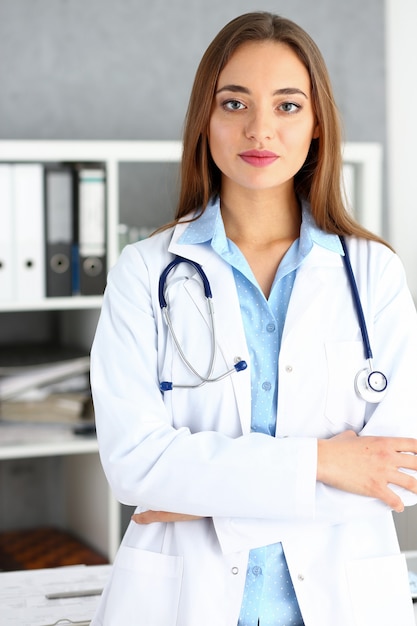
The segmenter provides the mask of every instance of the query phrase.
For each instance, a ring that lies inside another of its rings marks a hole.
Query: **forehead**
[[[275,89],[285,87],[302,87],[309,89],[311,83],[309,73],[303,62],[289,45],[269,40],[265,41],[247,42],[239,46],[232,55],[219,75],[218,87],[227,84],[238,84],[248,86],[248,82],[263,84],[266,88],[270,86]]]

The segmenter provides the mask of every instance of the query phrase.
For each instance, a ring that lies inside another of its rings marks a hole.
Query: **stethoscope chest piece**
[[[341,236],[340,239],[344,252],[343,260],[346,270],[358,319],[362,337],[364,349],[364,355],[368,363],[368,367],[361,370],[357,373],[354,383],[355,390],[358,396],[367,402],[376,404],[382,401],[385,395],[388,384],[387,377],[380,371],[373,369],[372,364],[373,357],[368,332],[360,297],[352,267],[347,246],[344,237]]]
[[[382,372],[366,368],[360,371],[359,371],[355,378],[355,389],[359,397],[370,403],[380,403],[386,394],[387,386],[387,378]]]

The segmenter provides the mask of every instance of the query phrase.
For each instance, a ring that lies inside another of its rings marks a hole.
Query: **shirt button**
[[[272,390],[271,389],[271,383],[269,381],[265,381],[262,385],[262,389],[266,391]]]
[[[237,575],[239,572],[239,568],[235,566],[233,568],[232,566],[231,572],[233,575]]]
[[[293,371],[293,367],[291,365],[287,365],[285,368],[285,370],[287,373],[291,373]]]
[[[274,332],[276,328],[276,327],[274,323],[268,323],[266,327],[267,332],[270,333]]]
[[[298,580],[302,582],[302,581],[306,580],[305,579],[304,575],[300,573],[299,575],[298,573]]]
[[[254,566],[252,569],[252,573],[256,576],[262,574],[262,568],[259,566]]]

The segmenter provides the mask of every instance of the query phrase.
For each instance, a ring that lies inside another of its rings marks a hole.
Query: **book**
[[[77,194],[75,222],[76,239],[73,260],[73,275],[74,293],[78,291],[80,295],[101,295],[105,287],[107,274],[106,265],[106,180],[104,167],[80,165],[77,170]]]
[[[73,244],[73,213],[74,209],[73,194],[73,175],[72,168],[64,165],[46,165],[45,170],[45,226],[46,238],[45,245],[46,267],[46,296],[51,297],[72,296],[72,291],[71,249]]]
[[[14,246],[14,256],[16,287],[15,296],[18,301],[31,300],[38,300],[44,297],[46,293],[45,284],[45,263],[44,204],[43,167],[40,163],[19,164],[12,165],[13,190]]]
[[[13,239],[14,235],[13,220],[13,192],[12,188],[13,182],[12,169],[12,165],[8,164],[0,164],[0,301],[11,301],[15,296],[15,285],[14,272],[15,272]]]

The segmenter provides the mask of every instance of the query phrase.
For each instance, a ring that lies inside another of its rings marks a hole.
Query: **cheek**
[[[307,125],[303,128],[293,129],[287,129],[285,136],[283,139],[287,146],[293,148],[294,152],[294,155],[300,153],[300,154],[305,153],[306,157],[310,146],[311,142],[315,135],[315,129],[313,125]]]
[[[208,137],[208,141],[212,157],[216,164],[218,161],[222,161],[225,155],[230,144],[229,139],[229,135],[227,131],[227,127],[224,125],[220,125],[216,123],[211,123],[209,127]]]

